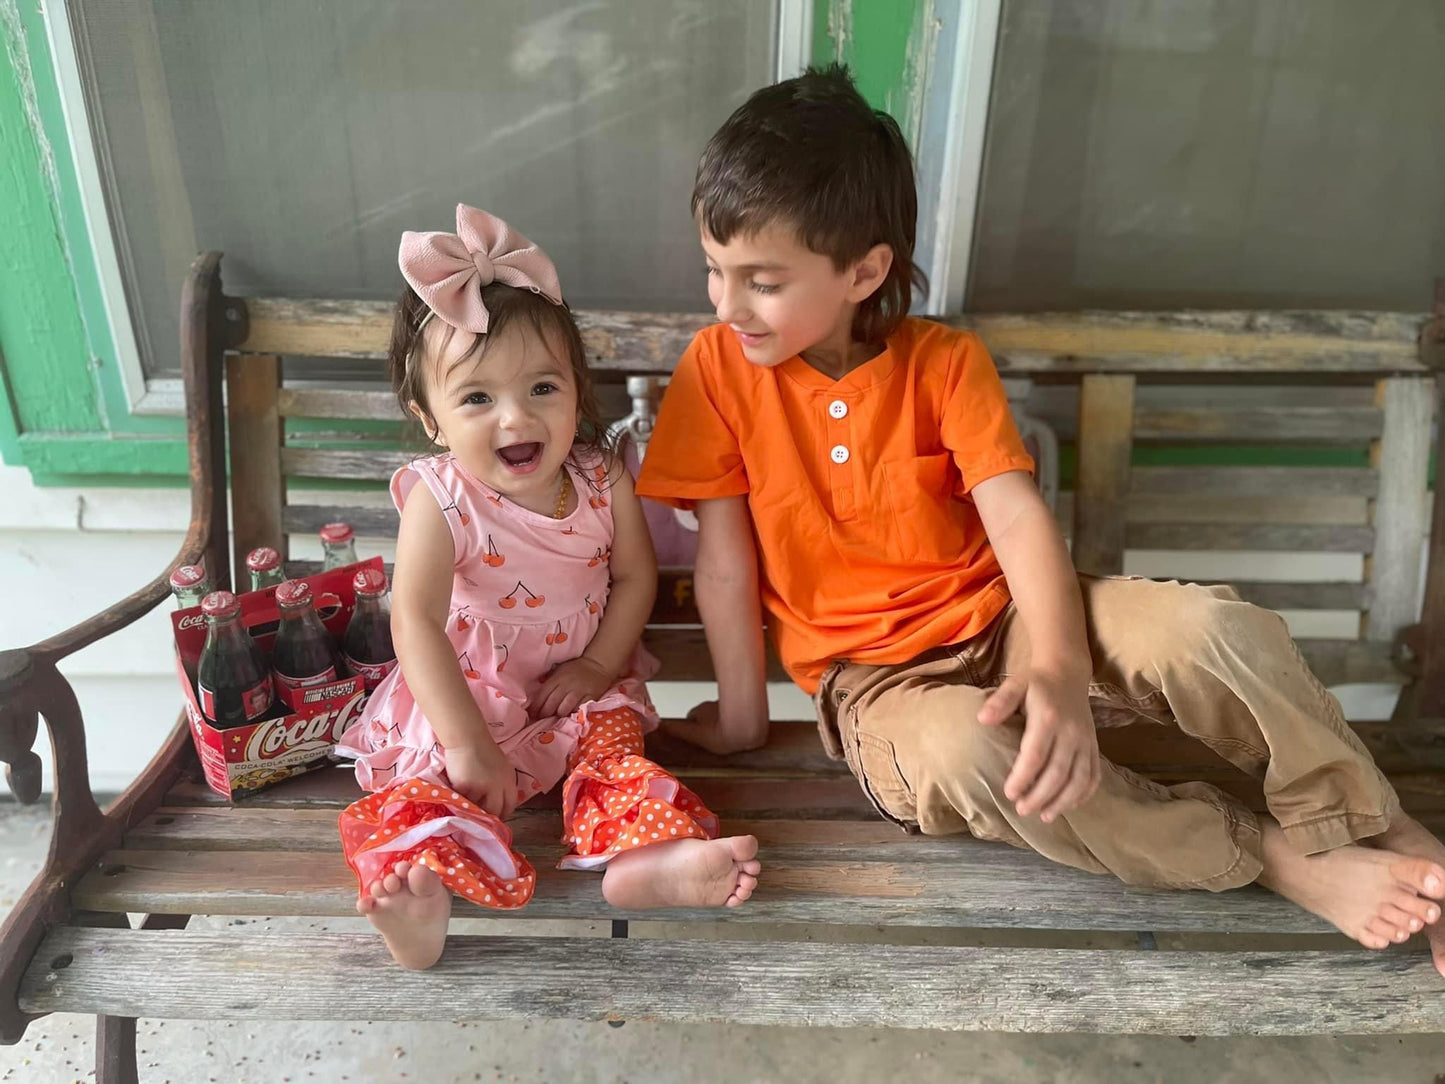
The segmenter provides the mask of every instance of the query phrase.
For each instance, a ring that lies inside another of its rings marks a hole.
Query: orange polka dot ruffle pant
[[[353,802],[338,818],[343,854],[363,893],[399,861],[423,864],[434,871],[453,894],[487,908],[512,909],[525,905],[535,890],[536,872],[525,857],[512,848],[512,833],[505,824],[442,783],[410,778]],[[589,728],[575,752],[563,788],[563,841],[568,849],[558,866],[565,869],[597,869],[625,850],[686,838],[715,838],[718,832],[718,820],[689,789],[643,755],[642,719],[628,707],[591,715]]]

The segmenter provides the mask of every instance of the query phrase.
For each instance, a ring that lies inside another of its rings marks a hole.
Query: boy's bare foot
[[[451,898],[436,873],[424,866],[401,861],[395,864],[394,870],[371,884],[369,894],[358,899],[357,908],[381,933],[396,962],[407,969],[424,970],[433,965],[442,954],[451,908]]]
[[[618,854],[607,866],[602,887],[604,897],[612,906],[628,910],[661,907],[736,907],[751,897],[762,867],[756,857],[758,846],[755,837],[748,835],[710,840],[684,839],[651,845]]]
[[[1397,814],[1390,828],[1383,834],[1366,841],[1368,846],[1429,861],[1445,868],[1445,845],[1415,819],[1402,812]],[[1445,924],[1431,921],[1425,925],[1424,932],[1431,948],[1432,956],[1436,969],[1445,977]],[[1412,932],[1419,927],[1411,926]]]
[[[1445,897],[1445,868],[1434,862],[1388,850],[1350,845],[1316,855],[1304,856],[1292,848],[1278,824],[1269,818],[1260,817],[1264,868],[1258,882],[1328,921],[1366,947],[1376,949],[1407,940],[1411,933],[1440,918],[1441,906],[1434,901]]]

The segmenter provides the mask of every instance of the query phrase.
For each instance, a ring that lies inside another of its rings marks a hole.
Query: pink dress
[[[476,479],[448,453],[417,460],[394,474],[390,491],[399,510],[418,481],[425,484],[443,511],[454,541],[453,591],[446,632],[491,734],[515,768],[519,802],[550,789],[563,778],[591,717],[629,707],[642,721],[644,733],[656,728],[658,719],[642,682],[657,670],[656,661],[639,646],[627,674],[602,696],[565,717],[532,717],[529,708],[547,674],[559,664],[580,656],[599,626],[609,592],[613,522],[604,466],[567,464],[577,496],[577,509],[561,520],[520,507]],[[355,758],[358,782],[367,790],[380,791],[405,778],[445,781],[444,751],[397,668],[376,688],[361,717],[337,746],[337,754]]]

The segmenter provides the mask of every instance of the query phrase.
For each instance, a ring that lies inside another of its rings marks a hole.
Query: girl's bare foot
[[[1264,868],[1258,882],[1335,925],[1339,930],[1369,948],[1378,949],[1407,940],[1411,933],[1440,918],[1441,908],[1435,901],[1445,897],[1445,868],[1434,862],[1388,850],[1351,845],[1307,857],[1293,849],[1276,821],[1260,818]]]
[[[628,910],[661,907],[736,907],[751,897],[762,867],[756,856],[758,847],[756,838],[750,835],[709,840],[683,839],[651,845],[618,854],[607,866],[602,888],[604,897],[612,906]]]
[[[1401,812],[1397,814],[1389,829],[1384,833],[1367,841],[1368,846],[1428,861],[1445,868],[1445,845],[1415,819]],[[1424,925],[1424,933],[1430,945],[1436,970],[1445,976],[1445,924],[1431,920]],[[1420,925],[1411,925],[1412,932],[1420,931]]]
[[[357,908],[381,933],[396,962],[407,969],[424,970],[433,965],[442,954],[451,908],[451,898],[436,873],[421,865],[412,865],[403,861],[397,863],[391,872],[371,885],[369,894],[358,899]]]

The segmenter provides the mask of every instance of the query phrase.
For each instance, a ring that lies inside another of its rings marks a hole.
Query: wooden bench
[[[335,813],[359,792],[347,769],[316,772],[231,807],[201,784],[184,718],[137,782],[102,814],[87,785],[84,722],[57,662],[168,600],[166,570],[126,600],[48,641],[0,655],[0,754],[19,800],[38,798],[37,723],[44,716],[55,748],[55,831],[46,867],[8,918],[0,942],[0,1040],[15,1043],[36,1015],[59,1010],[97,1015],[100,1081],[134,1080],[135,1017],[326,1019],[338,1013],[369,1019],[538,1017],[1186,1034],[1424,1031],[1445,1030],[1445,985],[1418,946],[1380,954],[1354,948],[1320,921],[1260,888],[1221,894],[1137,890],[998,845],[904,835],[875,817],[845,768],[823,756],[810,722],[777,723],[767,748],[725,761],[661,738],[652,749],[737,830],[759,835],[767,872],[757,896],[737,912],[615,913],[602,902],[595,876],[555,872],[556,808],[520,811],[515,833],[541,873],[537,896],[519,917],[487,918],[485,936],[458,925],[439,966],[423,974],[396,970],[375,935],[187,927],[189,916],[353,916],[355,887],[336,846]],[[1310,585],[1261,578],[1238,584],[1247,598],[1274,608],[1344,612],[1355,632],[1300,641],[1305,656],[1327,682],[1397,680],[1391,645],[1411,617],[1426,509],[1433,370],[1445,314],[1422,333],[1423,316],[1326,313],[1173,313],[971,317],[1008,376],[1032,380],[1026,406],[1078,450],[1058,504],[1082,568],[1117,572],[1126,549],[1310,552],[1363,555],[1358,575]],[[395,532],[391,510],[290,500],[294,478],[381,482],[405,456],[381,422],[400,417],[381,387],[318,388],[281,381],[284,356],[351,358],[368,370],[384,351],[390,320],[387,304],[226,298],[214,252],[197,259],[184,290],[182,321],[194,518],[175,563],[204,559],[223,582],[249,548],[344,517],[366,538]],[[580,313],[592,362],[605,379],[665,375],[703,317]],[[1356,726],[1417,816],[1445,825],[1445,741],[1440,727],[1376,722]],[[1163,781],[1204,778],[1260,806],[1259,786],[1172,729],[1132,726],[1102,732],[1105,754]],[[685,570],[665,570],[648,641],[671,679],[711,677]],[[590,919],[603,936],[538,937],[537,919]],[[1422,682],[1443,669],[1424,652],[1445,606],[1411,640]],[[1242,443],[1257,462],[1188,462]]]

